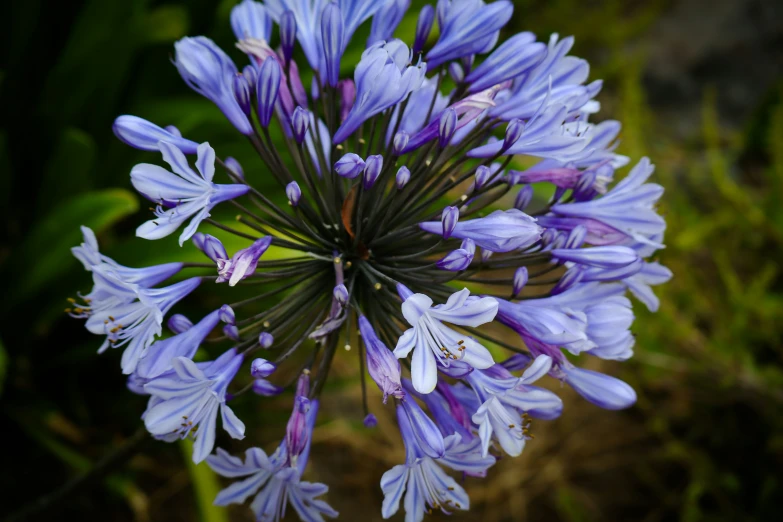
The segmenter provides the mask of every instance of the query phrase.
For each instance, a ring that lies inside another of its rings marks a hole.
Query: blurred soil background
[[[522,0],[506,32],[532,30],[544,41],[551,32],[577,36],[573,54],[591,61],[591,78],[605,79],[598,119],[616,118],[623,122],[621,151],[636,160],[647,154],[658,167],[653,179],[667,188],[661,206],[668,223],[667,248],[658,256],[676,275],[669,284],[655,288],[663,303],[657,315],[635,306],[636,357],[628,363],[591,363],[630,382],[639,393],[638,406],[623,412],[604,412],[562,388],[566,408],[561,420],[533,424],[534,438],[520,458],[500,461],[485,480],[468,479],[471,512],[452,515],[456,521],[779,521],[783,484],[783,47],[783,3],[773,0],[660,0],[646,1]],[[177,259],[200,260],[195,248],[176,249],[174,241],[149,242],[134,239],[134,229],[147,215],[147,205],[131,190],[128,173],[135,162],[159,162],[157,156],[126,148],[110,133],[113,118],[126,112],[176,127],[197,141],[209,140],[222,156],[237,156],[256,186],[273,188],[256,159],[215,107],[186,88],[169,61],[176,38],[200,34],[212,37],[243,64],[233,45],[228,18],[233,1],[74,1],[16,0],[3,36],[0,82],[0,262],[0,422],[2,437],[0,476],[0,519],[85,471],[137,431],[146,400],[128,393],[119,370],[119,353],[94,354],[101,341],[62,313],[67,297],[89,288],[90,279],[68,250],[80,242],[79,224],[93,227],[104,251],[125,265],[138,266]],[[338,354],[323,405],[306,479],[330,484],[328,500],[347,521],[381,521],[379,477],[404,455],[390,408],[382,408],[374,387],[370,398],[380,426],[370,431],[363,428],[355,350]],[[252,520],[247,508],[213,509],[210,503],[221,484],[206,466],[191,467],[185,445],[149,442],[135,457],[59,505],[46,520],[208,522]],[[243,443],[220,437],[219,444],[237,451],[252,443],[270,449],[280,440],[290,408],[290,393],[271,400],[245,396],[234,406],[249,428]],[[177,310],[194,318],[223,302],[221,292],[203,292]],[[420,1],[395,34],[411,40]],[[357,44],[342,62],[355,63],[362,49]],[[364,42],[366,27],[353,40]]]

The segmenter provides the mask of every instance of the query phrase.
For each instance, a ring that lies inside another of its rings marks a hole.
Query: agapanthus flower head
[[[648,180],[654,168],[645,157],[625,176],[616,172],[631,160],[616,151],[620,122],[590,123],[602,82],[589,81],[589,63],[570,54],[575,40],[556,36],[540,41],[531,31],[499,38],[515,7],[507,0],[441,0],[420,10],[415,34],[399,34],[410,0],[243,0],[231,9],[230,24],[237,41],[232,52],[247,55],[241,70],[212,40],[191,36],[175,43],[174,65],[190,87],[215,104],[258,154],[258,163],[240,163],[208,145],[209,134],[187,135],[128,114],[118,117],[112,130],[131,147],[160,154],[169,168],[143,163],[132,168],[130,182],[155,205],[155,218],[137,228],[142,239],[161,239],[181,229],[179,245],[203,252],[202,262],[177,262],[139,268],[125,267],[99,251],[96,235],[83,227],[84,242],[72,251],[92,276],[94,288],[66,309],[72,316],[85,319],[88,331],[106,338],[100,350],[124,346],[121,365],[131,392],[150,395],[143,423],[157,439],[195,438],[193,460],[206,461],[221,476],[240,479],[217,495],[216,505],[249,502],[257,520],[281,521],[289,504],[301,520],[321,522],[338,514],[321,498],[328,486],[304,481],[321,397],[332,389],[329,373],[334,361],[356,352],[362,387],[375,382],[383,396],[367,394],[350,421],[377,428],[387,426],[378,410],[394,406],[406,459],[379,478],[384,497],[380,512],[387,519],[403,504],[407,521],[421,521],[427,510],[468,510],[468,493],[444,468],[475,478],[485,477],[495,461],[489,448],[516,457],[532,440],[536,422],[553,421],[566,409],[556,393],[537,385],[546,378],[571,387],[589,402],[609,410],[631,407],[637,398],[630,384],[582,365],[586,355],[618,362],[632,357],[634,348],[632,294],[653,312],[661,305],[651,289],[673,275],[652,256],[663,247],[664,221],[655,209],[664,189]],[[221,449],[210,455],[219,437],[243,438],[245,427],[228,404],[247,393],[251,400],[287,396],[289,420],[272,455],[253,447],[238,459]],[[197,289],[216,294],[191,301],[212,303],[191,320],[172,308]],[[210,215],[216,205],[231,211],[236,222]],[[366,23],[369,40],[351,38]],[[350,63],[355,46],[365,46],[358,62]],[[429,38],[437,20],[437,37]]]

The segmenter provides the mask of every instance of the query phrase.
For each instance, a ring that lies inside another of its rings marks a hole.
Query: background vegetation
[[[621,150],[636,159],[648,154],[657,165],[656,180],[668,188],[661,207],[668,221],[667,248],[660,256],[676,277],[658,290],[663,306],[654,316],[637,307],[637,355],[629,364],[604,366],[633,384],[639,393],[638,407],[619,413],[602,411],[562,390],[567,412],[559,421],[535,424],[536,439],[519,459],[501,461],[485,481],[468,480],[473,509],[452,520],[518,521],[743,521],[776,519],[783,492],[783,265],[783,104],[782,61],[783,7],[767,0],[589,2],[574,0],[519,0],[509,30],[532,30],[542,38],[552,32],[578,37],[573,53],[591,60],[593,78],[605,79],[600,118],[618,118],[624,123]],[[191,248],[173,249],[174,242],[135,241],[134,227],[146,217],[147,207],[130,188],[128,174],[133,164],[158,158],[122,146],[109,131],[114,117],[125,112],[179,127],[185,135],[208,141],[224,156],[237,156],[256,186],[266,186],[262,168],[216,108],[187,89],[169,62],[173,41],[185,35],[206,34],[231,50],[228,16],[234,1],[157,2],[148,0],[60,2],[29,0],[15,2],[2,53],[0,157],[0,416],[3,443],[0,476],[0,517],[28,504],[88,468],[135,433],[146,401],[127,392],[115,354],[95,355],[99,341],[62,313],[65,298],[90,283],[68,249],[79,242],[79,224],[95,229],[108,255],[135,267],[198,254]],[[149,443],[139,454],[58,506],[51,520],[176,521],[250,520],[246,508],[223,510],[210,507],[219,482],[205,466],[191,467],[185,446]],[[370,433],[361,426],[355,354],[339,354],[311,458],[309,478],[330,484],[329,500],[345,520],[380,520],[381,473],[402,458],[402,446],[391,426],[391,413],[376,406],[380,427]],[[251,429],[247,440],[271,446],[282,435],[291,397],[270,400],[245,400],[236,406]],[[222,301],[189,302],[193,316]],[[412,35],[415,17],[408,17],[397,34]]]

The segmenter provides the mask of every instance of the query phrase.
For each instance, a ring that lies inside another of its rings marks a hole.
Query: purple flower
[[[421,63],[415,66],[409,65],[409,50],[399,39],[384,43],[376,44],[365,50],[355,72],[354,78],[356,86],[356,101],[347,117],[335,134],[332,142],[337,144],[342,143],[367,119],[400,102],[407,95],[421,86],[426,70],[426,64]]]
[[[369,190],[376,182],[381,173],[383,166],[383,156],[379,155],[372,155],[367,157],[367,158],[363,174],[363,186],[365,190]]]
[[[251,366],[251,374],[255,379],[261,378],[265,378],[267,377],[276,371],[277,367],[275,364],[262,358],[257,358],[252,361]]]
[[[260,68],[256,85],[257,105],[259,120],[262,127],[268,127],[273,113],[280,89],[282,77],[282,71],[280,66],[276,57],[272,56],[265,59]]]
[[[172,361],[179,356],[192,359],[201,344],[219,322],[220,310],[215,310],[200,321],[183,332],[171,337],[153,343],[141,357],[135,371],[137,376],[146,380],[152,379],[172,369]]]
[[[656,262],[651,263],[644,263],[641,269],[637,273],[630,277],[623,279],[623,282],[637,299],[638,299],[652,312],[656,312],[659,307],[659,300],[652,291],[649,286],[662,284],[668,281],[673,275],[669,269]]]
[[[198,148],[196,165],[199,175],[191,169],[182,151],[167,142],[158,142],[164,160],[169,164],[174,173],[153,164],[138,164],[131,170],[131,180],[136,190],[149,199],[159,204],[155,212],[156,218],[137,227],[136,236],[148,239],[158,239],[168,236],[180,227],[185,220],[192,218],[179,237],[180,245],[194,235],[200,223],[210,215],[210,210],[218,203],[244,195],[250,190],[247,185],[218,185],[212,182],[214,171],[215,153],[208,143],[202,143]]]
[[[655,206],[664,189],[658,184],[645,183],[655,168],[647,158],[643,158],[631,171],[627,176],[602,197],[588,201],[554,205],[551,210],[556,214],[569,217],[595,220],[621,232],[639,242],[656,245],[660,248],[660,244],[648,238],[663,233],[666,221],[656,213]]]
[[[339,78],[340,60],[342,56],[344,27],[341,11],[339,6],[335,3],[329,2],[326,6],[321,14],[321,37],[323,44],[323,51],[325,63],[325,67],[323,71],[325,82],[333,88],[337,85]]]
[[[216,263],[220,260],[228,260],[229,257],[221,241],[217,238],[211,235],[197,232],[193,235],[192,240],[195,246],[205,254],[211,260]]]
[[[496,43],[499,29],[505,25],[511,17],[513,10],[512,2],[501,0],[486,5],[483,1],[465,0],[452,0],[438,2],[438,19],[440,27],[440,36],[434,47],[427,53],[426,58],[432,68],[451,60],[478,53],[488,52]]]
[[[398,170],[395,179],[395,184],[397,189],[402,190],[407,184],[410,179],[410,170],[405,166],[401,166]]]
[[[443,258],[437,262],[436,266],[441,269],[444,270],[457,272],[462,271],[468,268],[472,262],[474,254],[462,248],[460,248],[450,252]]]
[[[226,388],[233,379],[242,363],[243,357],[232,348],[214,361],[203,363],[196,363],[185,357],[177,357],[172,361],[173,371],[161,375],[144,385],[144,390],[152,396],[144,416],[145,425],[151,434],[159,436],[169,436],[176,433],[179,438],[184,438],[190,435],[195,437],[193,460],[197,464],[207,457],[214,447],[217,415],[219,410],[224,428],[235,440],[244,438],[245,426],[226,404]]]
[[[135,284],[143,288],[151,287],[164,281],[180,271],[184,263],[175,262],[141,268],[131,268],[121,265],[112,259],[100,253],[98,243],[94,232],[87,227],[82,226],[81,230],[85,241],[79,246],[71,249],[72,254],[83,264],[85,270],[90,271],[97,269],[110,273],[126,283]]]
[[[362,315],[358,321],[361,334],[366,350],[367,369],[372,379],[383,393],[383,401],[385,404],[389,395],[402,400],[405,396],[401,384],[400,365],[394,355],[378,337],[366,317]]]
[[[193,38],[187,37],[175,42],[175,56],[174,63],[183,79],[191,88],[217,105],[227,118],[242,134],[249,135],[253,133],[253,127],[249,119],[234,96],[233,79],[238,72],[234,63],[213,41],[203,36]]]
[[[241,3],[233,7],[230,15],[231,26],[235,36],[239,40],[250,38],[269,41],[272,31],[272,20],[264,7],[261,3],[250,0],[243,0]]]
[[[402,312],[406,320],[412,327],[402,334],[394,351],[396,358],[404,358],[413,350],[411,373],[414,388],[421,393],[430,393],[437,385],[437,365],[449,366],[451,360],[461,360],[474,368],[486,368],[494,364],[491,354],[486,348],[469,337],[460,334],[444,325],[441,321],[463,326],[477,327],[493,320],[497,312],[497,303],[495,299],[471,297],[467,288],[453,294],[445,304],[432,307],[433,301],[424,294],[414,294],[407,298],[402,306]]]
[[[477,67],[470,72],[464,81],[470,84],[469,92],[476,92],[486,89],[507,80],[518,77],[539,63],[546,54],[546,45],[535,41],[535,34],[524,32],[513,36],[498,47]]]
[[[359,176],[365,169],[365,161],[355,153],[348,153],[335,163],[334,168],[335,172],[340,176],[349,179],[353,179]]]
[[[432,5],[426,4],[428,5],[423,6],[418,17],[414,44],[412,50],[414,54],[420,53],[429,36],[435,17],[435,10]]]
[[[518,456],[522,451],[529,437],[527,433],[527,422],[521,414],[526,413],[546,419],[558,418],[562,410],[562,402],[553,392],[530,385],[548,373],[552,365],[552,359],[545,355],[539,355],[520,378],[515,378],[499,364],[491,368],[497,376],[493,376],[489,370],[472,372],[466,379],[476,394],[481,405],[471,419],[478,425],[482,446],[482,454],[486,457],[493,434],[505,452],[512,456]]]
[[[86,304],[75,309],[74,317],[87,317],[85,325],[88,331],[97,335],[106,335],[106,339],[97,352],[102,353],[110,347],[115,348],[125,346],[121,362],[123,374],[134,373],[139,360],[153,342],[155,337],[161,334],[163,317],[173,305],[186,296],[198,286],[202,280],[198,277],[179,282],[168,287],[157,289],[143,288],[136,284],[128,283],[122,280],[114,273],[103,268],[94,268],[92,272],[94,285],[92,292],[83,298]]]
[[[370,35],[367,41],[368,46],[380,41],[387,41],[392,39],[395,30],[400,23],[405,13],[408,9],[410,5],[410,0],[386,0],[373,17]]]
[[[256,241],[247,248],[237,251],[231,259],[227,260],[218,259],[217,264],[219,277],[215,281],[219,283],[228,281],[229,286],[235,286],[239,281],[248,277],[253,274],[256,270],[260,257],[264,254],[271,244],[272,240],[272,236],[265,236]]]
[[[589,248],[567,248],[553,249],[550,251],[553,257],[561,261],[566,261],[576,263],[581,265],[608,269],[625,267],[637,261],[639,257],[633,249],[621,246],[598,246]]]
[[[187,154],[193,154],[197,152],[198,143],[184,138],[139,117],[128,115],[122,115],[115,119],[112,129],[117,138],[134,148],[147,151],[157,151],[159,141],[167,141]]]
[[[167,324],[168,327],[175,335],[183,333],[193,327],[193,323],[185,316],[181,314],[174,314],[168,319]]]
[[[297,207],[302,195],[301,189],[296,181],[292,181],[286,185],[286,195],[291,205]]]
[[[498,210],[485,217],[457,223],[451,235],[461,239],[472,239],[477,246],[496,252],[508,252],[530,246],[540,239],[543,229],[535,223],[535,219],[516,209],[503,211]],[[420,228],[434,234],[443,235],[444,228],[442,222],[424,222],[419,224]]]

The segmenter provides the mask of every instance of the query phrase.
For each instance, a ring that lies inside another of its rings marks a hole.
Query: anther
[[[351,346],[350,344],[346,344],[344,347],[345,351],[349,351],[351,350]]]
[[[264,321],[263,324],[264,328],[269,328],[271,324],[270,323],[269,321]]]
[[[382,287],[381,283],[375,283],[374,287],[376,291],[381,289]]]
[[[308,369],[306,368],[301,372],[305,375],[310,375],[311,371]]]
[[[345,264],[345,268],[348,269],[352,266],[352,265],[351,261],[347,261]]]
[[[336,264],[340,264],[342,262],[341,257],[335,257],[334,259],[334,263]]]

